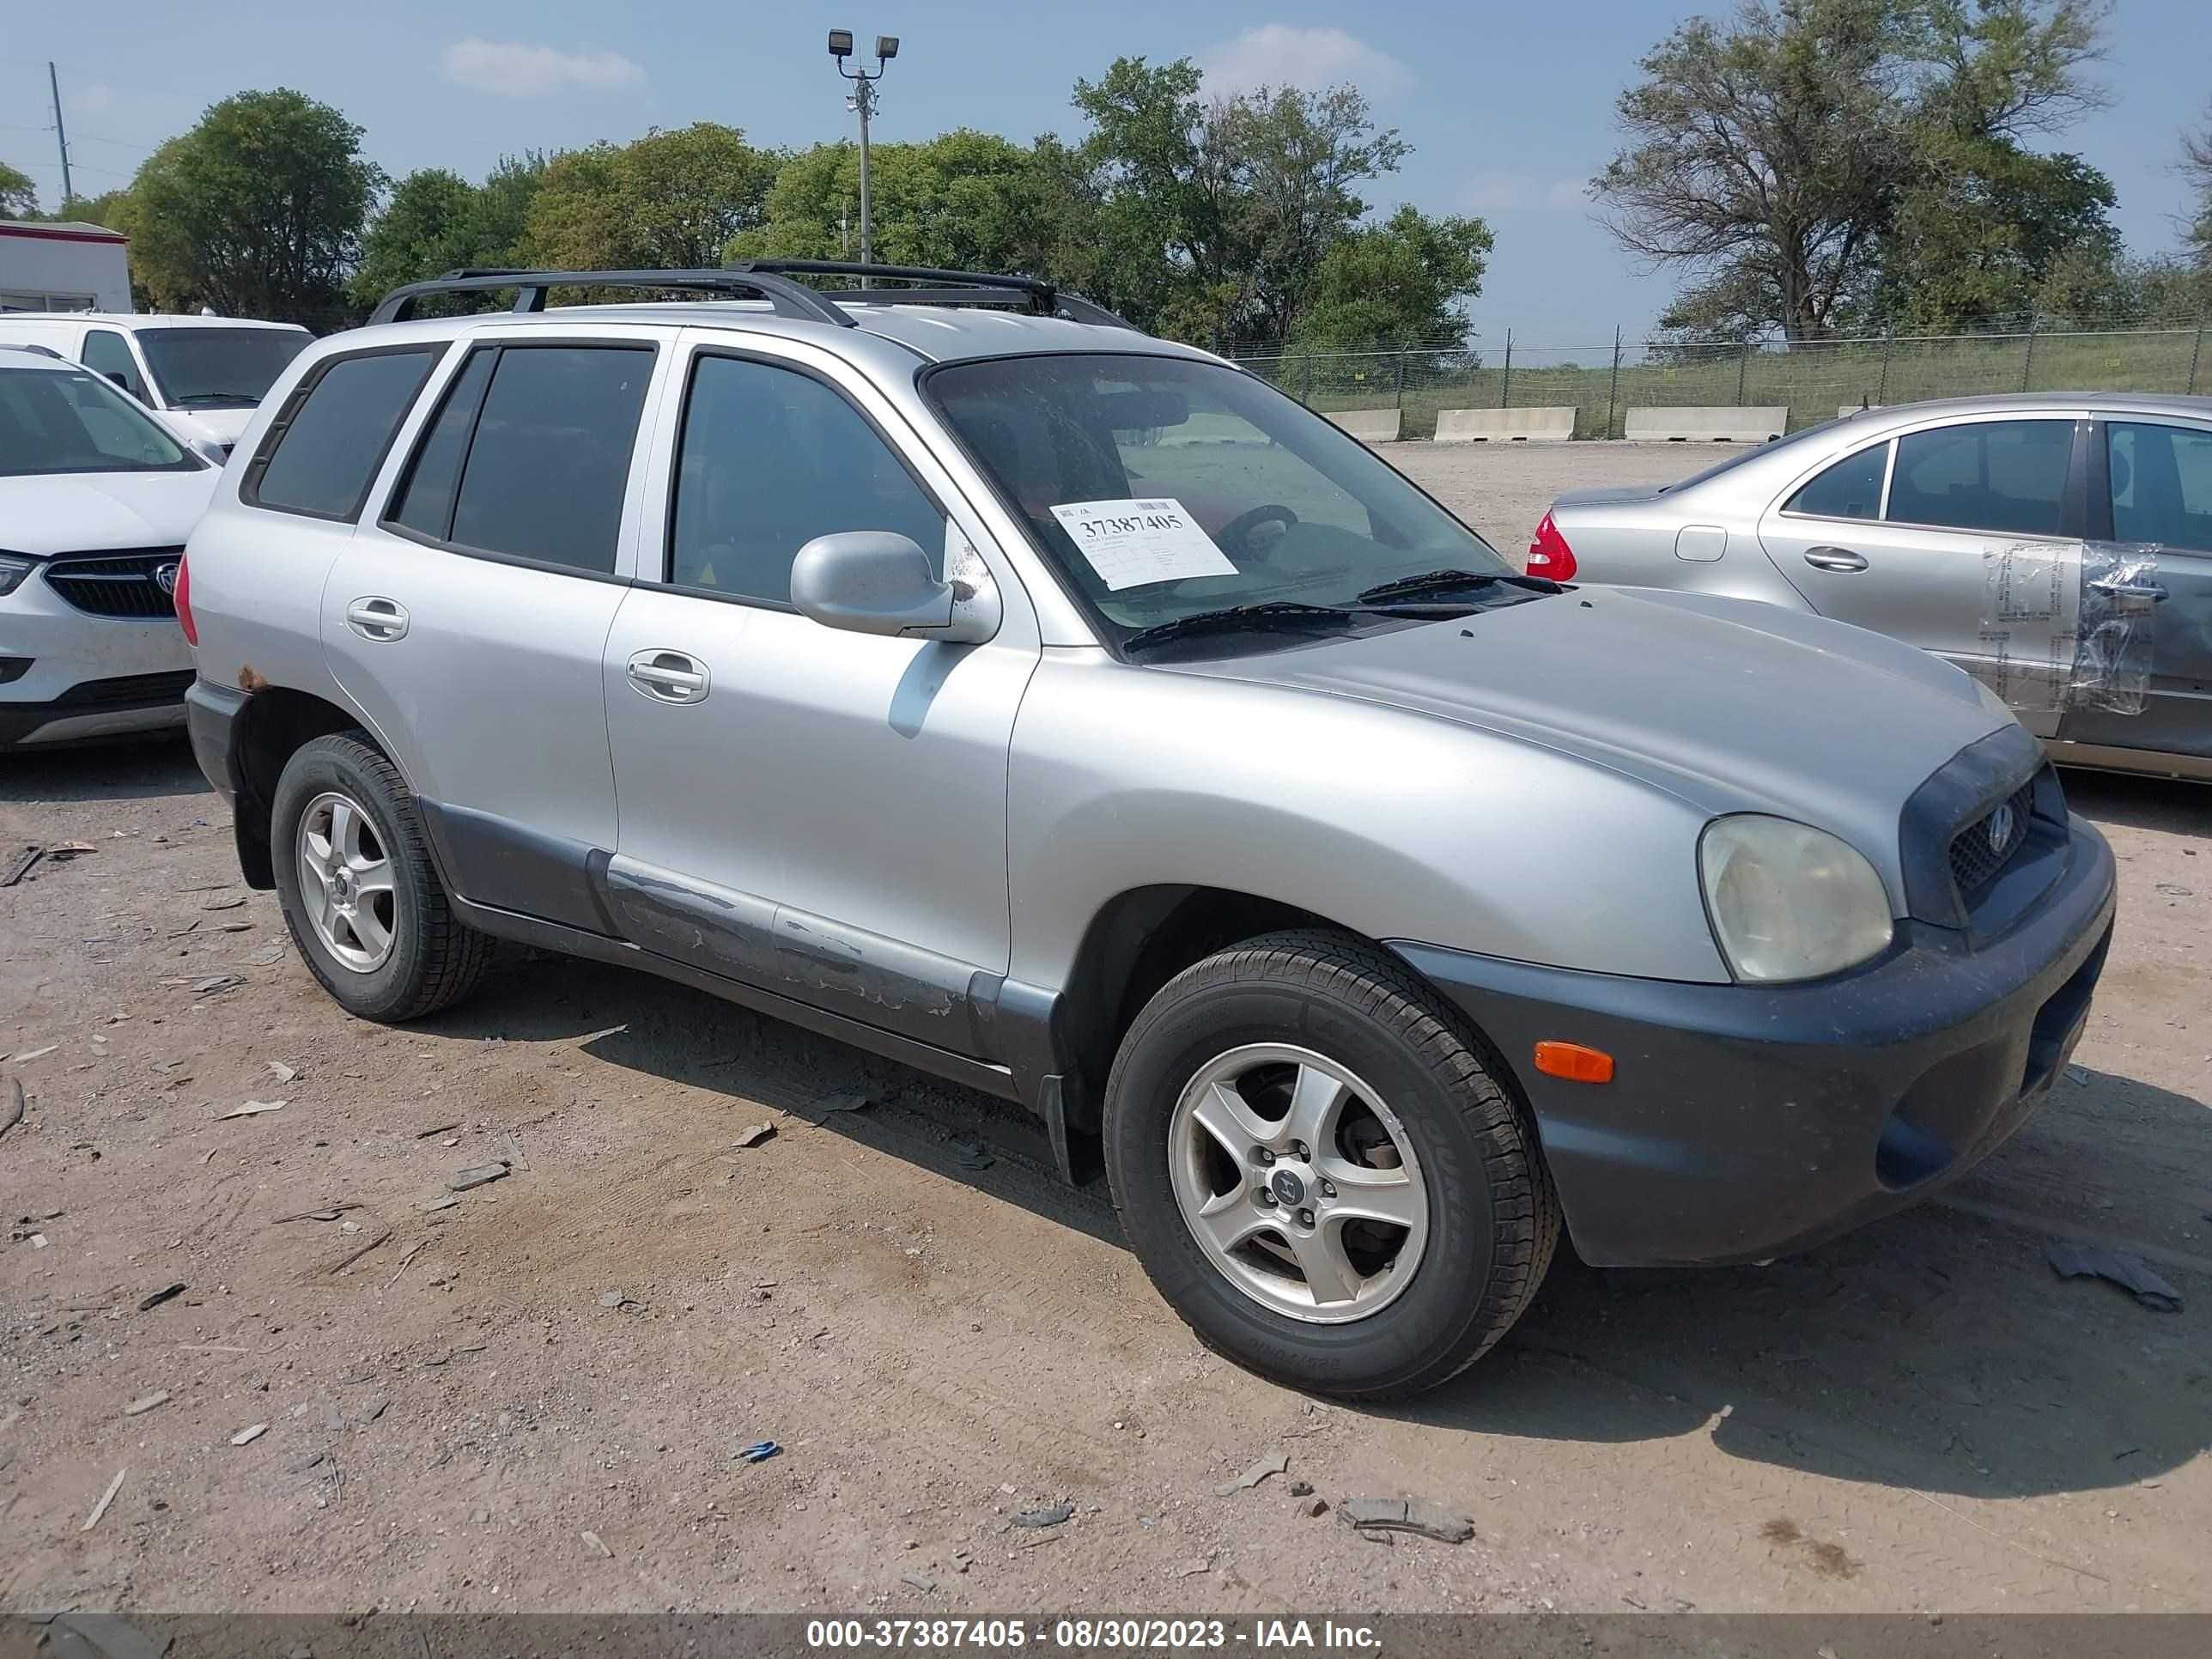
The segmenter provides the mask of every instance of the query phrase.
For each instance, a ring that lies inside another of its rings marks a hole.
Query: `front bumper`
[[[35,572],[17,591],[0,599],[0,660],[25,665],[0,677],[0,748],[61,743],[173,726],[183,723],[182,691],[190,680],[190,648],[173,617],[147,620],[90,615],[69,605]]]
[[[2079,1036],[2109,946],[2115,907],[2114,860],[2096,830],[2073,817],[2062,873],[2030,913],[2002,937],[1970,949],[1962,935],[1917,922],[1900,923],[1899,944],[1872,965],[1820,981],[1776,987],[1638,980],[1530,965],[1402,941],[1392,946],[1469,1016],[1504,1055],[1529,1102],[1577,1252],[1596,1266],[1756,1261],[1807,1247],[1915,1201],[1964,1172],[2007,1139],[2051,1088]],[[1588,1044],[1615,1056],[1614,1081],[1596,1086],[1538,1074],[1528,1062],[1535,1042],[1549,1039]]]

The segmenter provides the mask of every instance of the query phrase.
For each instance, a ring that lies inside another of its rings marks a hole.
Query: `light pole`
[[[875,101],[875,82],[882,78],[886,64],[897,56],[899,38],[885,35],[877,37],[874,46],[878,65],[873,73],[847,66],[854,50],[853,34],[848,30],[830,30],[828,38],[828,51],[837,63],[840,74],[855,84],[847,104],[858,113],[860,135],[860,228],[862,264],[872,264],[870,181],[870,121]],[[869,286],[866,276],[861,276],[862,288]]]

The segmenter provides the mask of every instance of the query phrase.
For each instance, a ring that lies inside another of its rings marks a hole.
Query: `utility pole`
[[[50,60],[48,67],[63,183],[63,205],[64,209],[74,198],[70,165],[70,160],[55,64]]]
[[[897,36],[878,36],[874,45],[878,65],[873,73],[846,67],[853,53],[853,36],[848,30],[831,30],[828,37],[828,52],[836,60],[840,74],[855,83],[847,104],[858,113],[860,138],[860,229],[862,264],[872,264],[872,216],[870,166],[870,124],[876,100],[875,82],[881,79],[888,62],[896,57],[900,44]],[[860,279],[863,289],[870,285],[865,274]]]

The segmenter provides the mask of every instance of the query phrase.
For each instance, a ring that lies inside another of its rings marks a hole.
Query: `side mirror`
[[[226,447],[211,439],[197,438],[191,441],[190,448],[219,471],[226,467],[229,458],[229,451]]]
[[[850,532],[817,537],[800,548],[792,568],[790,590],[796,609],[821,625],[850,631],[890,636],[921,637],[955,643],[981,643],[996,634],[999,617],[995,587],[983,605],[972,586],[938,580],[923,550],[908,536],[888,532]]]

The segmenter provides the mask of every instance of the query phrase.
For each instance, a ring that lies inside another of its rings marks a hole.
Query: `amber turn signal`
[[[1615,1062],[1609,1054],[1582,1044],[1549,1040],[1537,1042],[1534,1047],[1534,1064],[1538,1072],[1572,1081],[1601,1085],[1613,1080]]]

